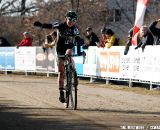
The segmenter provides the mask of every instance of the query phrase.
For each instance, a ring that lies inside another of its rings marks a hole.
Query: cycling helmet
[[[66,13],[66,17],[68,17],[72,19],[77,20],[78,17],[75,11],[69,11]]]

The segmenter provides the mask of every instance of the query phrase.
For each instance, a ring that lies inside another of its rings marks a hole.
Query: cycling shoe
[[[65,101],[64,95],[64,91],[62,90],[61,89],[60,94],[59,101],[62,103],[66,102]]]

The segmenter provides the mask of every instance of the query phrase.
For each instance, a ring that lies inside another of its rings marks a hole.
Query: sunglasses
[[[74,18],[67,17],[68,20],[72,22],[76,22],[78,20]]]

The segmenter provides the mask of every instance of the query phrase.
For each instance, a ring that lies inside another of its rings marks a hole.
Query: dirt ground
[[[139,93],[132,91],[126,91],[122,89],[114,89],[108,85],[104,85],[94,83],[92,84],[87,81],[80,81],[78,92],[78,109],[75,111],[71,110],[71,108],[66,109],[63,104],[58,101],[59,92],[58,92],[57,77],[36,76],[30,75],[27,76],[23,75],[16,75],[10,74],[8,75],[0,74],[0,130],[124,130],[122,129],[131,130],[139,129],[150,130],[154,129],[160,130],[160,94],[151,94]]]

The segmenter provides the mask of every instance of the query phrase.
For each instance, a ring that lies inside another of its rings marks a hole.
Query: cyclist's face
[[[67,25],[70,27],[71,27],[76,23],[76,19],[73,19],[69,17],[67,17],[66,20]]]

